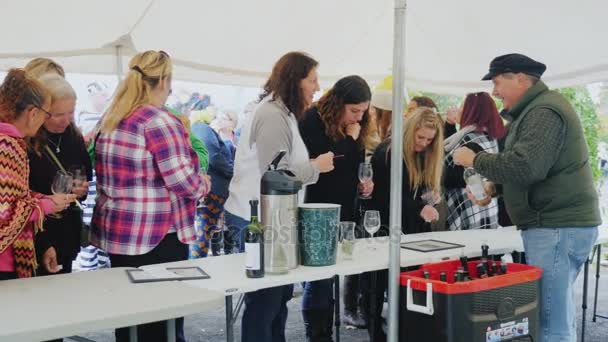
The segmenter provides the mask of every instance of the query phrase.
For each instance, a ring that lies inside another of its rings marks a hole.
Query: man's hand
[[[488,205],[491,203],[492,197],[496,197],[496,193],[494,183],[485,181],[487,182],[484,182],[484,189],[486,194],[486,198],[480,201],[478,201],[472,193],[467,186],[466,190],[467,194],[467,197],[475,204],[483,207]]]
[[[476,154],[475,152],[470,149],[466,147],[460,147],[455,150],[452,157],[454,161],[455,164],[458,165],[465,167],[472,167]]]

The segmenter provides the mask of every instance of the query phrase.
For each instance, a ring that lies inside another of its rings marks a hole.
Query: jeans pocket
[[[569,255],[578,265],[582,265],[587,259],[597,239],[598,232],[596,227],[584,227],[578,228],[568,228],[568,251]]]

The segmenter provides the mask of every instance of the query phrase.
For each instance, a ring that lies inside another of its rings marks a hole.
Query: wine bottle
[[[264,234],[262,225],[258,222],[258,200],[250,200],[251,215],[250,224],[247,226],[245,240],[246,266],[246,276],[250,278],[260,278],[264,277]]]

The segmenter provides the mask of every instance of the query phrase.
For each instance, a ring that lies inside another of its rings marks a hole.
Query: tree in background
[[[599,166],[598,151],[598,144],[600,141],[600,121],[597,114],[595,105],[592,100],[589,92],[587,88],[583,86],[558,89],[558,91],[571,103],[575,110],[580,116],[586,140],[589,150],[590,160],[590,164],[592,168],[594,178],[597,182],[602,174]]]

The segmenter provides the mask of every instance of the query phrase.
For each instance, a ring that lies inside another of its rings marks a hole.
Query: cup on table
[[[350,260],[353,258],[354,249],[355,245],[355,229],[356,225],[355,222],[348,221],[344,221],[339,223],[340,231],[340,248],[343,259]]]

